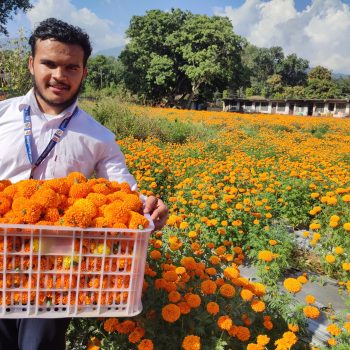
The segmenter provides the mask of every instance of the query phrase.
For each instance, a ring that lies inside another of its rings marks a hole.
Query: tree
[[[14,14],[15,14],[20,10],[26,11],[32,7],[31,3],[30,5],[30,0],[2,0],[0,3],[0,35],[1,33],[7,35],[8,35],[8,31],[6,29],[6,25],[8,20],[12,19]]]
[[[0,88],[5,91],[6,91],[9,96],[16,96],[25,94],[31,86],[31,76],[28,67],[29,49],[27,43],[27,39],[21,31],[18,39],[13,40],[8,44],[8,48],[0,50],[0,73],[2,73],[3,77],[0,82]]]
[[[85,86],[96,90],[108,87],[113,87],[117,85],[122,81],[124,72],[124,67],[120,60],[116,58],[112,57],[108,57],[103,55],[99,55],[90,58],[87,65],[88,70],[88,74],[85,80]]]
[[[214,16],[196,15],[173,8],[170,12],[163,12],[159,10],[148,11],[145,16],[134,16],[126,33],[130,40],[120,57],[126,68],[125,73],[125,84],[133,92],[149,101],[158,102],[165,99],[168,104],[174,104],[176,96],[181,96],[180,100],[189,95],[189,104],[194,96],[208,96],[218,90],[222,91],[225,87],[238,86],[241,69],[240,55],[242,48],[242,41],[240,37],[234,34],[231,22],[227,18]]]
[[[283,59],[276,67],[276,72],[282,76],[283,85],[288,86],[306,85],[307,75],[306,71],[309,67],[309,61],[301,58],[298,58],[296,54],[290,54]]]
[[[307,85],[305,89],[305,97],[308,98],[315,99],[338,98],[341,96],[341,91],[334,81],[332,79],[332,72],[328,69],[321,66],[317,66],[309,71],[307,81],[308,79]]]

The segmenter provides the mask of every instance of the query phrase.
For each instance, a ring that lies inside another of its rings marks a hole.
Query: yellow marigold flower
[[[260,297],[266,294],[266,289],[265,285],[262,284],[258,282],[254,282],[252,285],[253,287],[253,291],[256,296]]]
[[[208,295],[216,293],[217,287],[216,283],[210,280],[206,280],[201,283],[201,290],[203,294]]]
[[[302,287],[301,283],[296,279],[294,278],[286,278],[283,283],[286,290],[292,293],[296,293],[300,291]]]
[[[220,287],[219,292],[221,295],[227,298],[232,298],[235,294],[235,289],[232,285],[225,283]]]
[[[276,244],[279,243],[275,240],[269,240],[269,244],[272,246],[278,245]]]
[[[345,322],[344,325],[344,327],[347,331],[348,332],[350,333],[350,322]]]
[[[348,195],[344,195],[342,198],[343,201],[346,202],[350,202],[350,195],[346,194]]]
[[[306,295],[305,297],[305,300],[307,304],[313,304],[315,302],[316,298],[312,295],[308,294],[310,295]]]
[[[217,322],[218,325],[220,329],[229,331],[233,324],[232,319],[228,316],[224,315],[226,316],[220,316]]]
[[[187,293],[184,298],[185,298],[186,301],[191,308],[197,308],[199,307],[201,303],[201,299],[199,295],[191,293]]]
[[[164,320],[170,323],[174,323],[175,322],[179,319],[181,314],[180,309],[177,305],[173,304],[168,304],[162,308],[162,316]]]
[[[269,343],[270,339],[267,335],[258,335],[257,340],[257,344],[265,346],[266,345]]]
[[[321,225],[318,223],[312,223],[309,225],[309,229],[313,230],[317,230],[320,229]]]
[[[313,306],[305,306],[303,309],[303,311],[304,315],[308,318],[315,319],[319,317],[320,313],[319,309],[317,307]]]
[[[343,254],[344,250],[342,247],[338,246],[334,248],[336,249],[334,250],[337,255],[339,255]]]
[[[182,229],[186,229],[190,226],[189,225],[188,223],[183,221],[182,223],[181,221],[179,228]]]
[[[266,262],[270,262],[274,259],[274,255],[271,251],[265,250],[258,252],[258,259]]]
[[[185,337],[182,343],[182,348],[185,350],[200,350],[201,347],[200,342],[200,337],[193,335],[189,335]]]
[[[301,275],[297,277],[297,280],[302,284],[306,284],[308,281],[306,276],[305,275]]]
[[[215,302],[209,302],[206,307],[207,312],[210,314],[215,315],[219,312],[220,308],[219,309],[219,304],[218,304]]]
[[[335,262],[335,258],[334,255],[326,255],[325,259],[327,263],[330,263],[331,264]]]
[[[178,267],[176,267],[175,272],[179,275],[181,275],[185,273],[186,271],[186,269],[182,266]]]
[[[154,348],[152,340],[148,339],[143,339],[138,345],[138,350],[153,350]]]
[[[333,336],[339,336],[341,333],[341,329],[335,324],[331,324],[326,327],[328,328],[326,328],[329,333]]]
[[[350,231],[350,222],[346,222],[348,223],[344,223],[343,227],[346,231]]]
[[[266,307],[264,302],[260,300],[252,300],[251,304],[251,308],[256,312],[262,312],[264,311]]]
[[[240,293],[241,296],[244,301],[251,301],[254,296],[254,293],[248,289],[244,288],[243,288]]]
[[[225,268],[224,272],[224,276],[227,278],[232,279],[238,278],[240,275],[240,273],[237,267],[233,266]]]
[[[333,228],[337,227],[339,224],[339,222],[337,221],[332,221],[332,219],[329,223],[329,226]]]
[[[288,329],[293,332],[295,333],[299,331],[299,326],[294,324],[288,324]]]
[[[348,262],[346,262],[342,264],[342,266],[343,270],[348,271],[350,271],[350,263]]]
[[[189,231],[188,236],[190,238],[196,238],[197,236],[197,232],[195,231]]]
[[[320,194],[316,192],[312,192],[314,193],[311,193],[311,197],[315,199],[319,197],[320,195]]]
[[[337,344],[337,340],[333,338],[329,338],[327,341],[330,346],[335,346]]]

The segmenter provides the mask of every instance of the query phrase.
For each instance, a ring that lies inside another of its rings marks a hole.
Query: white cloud
[[[302,11],[297,11],[294,0],[246,0],[242,6],[237,8],[229,7],[215,9],[215,14],[230,17],[236,33],[245,37],[253,44],[262,47],[281,46],[286,54],[295,53],[300,57],[308,59],[311,66],[322,65],[334,71],[350,74],[350,47],[348,40],[350,33],[350,7],[340,0],[315,0]]]
[[[32,9],[27,12],[27,16],[33,28],[41,21],[50,17],[54,17],[80,27],[86,31],[89,35],[95,52],[101,50],[123,45],[125,45],[126,41],[122,35],[113,32],[112,28],[113,22],[106,19],[99,18],[94,12],[86,8],[77,8],[72,4],[70,0],[38,0]]]

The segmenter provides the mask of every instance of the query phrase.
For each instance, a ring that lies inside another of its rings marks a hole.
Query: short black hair
[[[84,51],[84,68],[91,53],[92,49],[90,41],[88,34],[84,32],[81,28],[74,26],[62,21],[55,18],[49,18],[39,23],[39,24],[33,32],[29,39],[29,44],[31,47],[31,51],[33,58],[35,55],[35,46],[38,39],[43,40],[49,39],[53,39],[63,43],[70,44],[79,45]]]

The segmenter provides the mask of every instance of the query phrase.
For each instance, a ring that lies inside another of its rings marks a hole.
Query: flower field
[[[350,288],[350,119],[342,119],[269,115],[254,115],[216,112],[130,107],[133,114],[156,119],[166,119],[175,126],[187,123],[204,126],[211,136],[206,139],[190,138],[182,144],[163,142],[155,138],[140,140],[126,138],[118,141],[125,155],[129,169],[135,176],[142,194],[159,194],[169,205],[170,215],[167,225],[161,232],[155,232],[150,241],[143,293],[144,312],[132,319],[74,320],[68,337],[73,350],[74,335],[81,331],[89,342],[88,349],[136,349],[140,350],[163,349],[205,350],[236,349],[262,350],[267,349],[317,349],[305,342],[307,318],[315,319],[321,314],[314,296],[308,295],[303,304],[296,303],[292,295],[298,293],[309,280],[309,270],[337,279],[340,292],[349,295]],[[328,346],[337,349],[348,349],[350,342],[350,312],[343,315],[330,315]],[[240,274],[240,266],[248,262],[254,265],[258,272],[256,279],[250,280]],[[293,229],[303,230],[307,249],[301,249],[295,244]],[[293,266],[299,272],[296,276],[284,278],[285,271]]]

